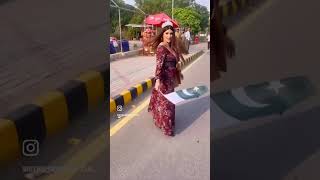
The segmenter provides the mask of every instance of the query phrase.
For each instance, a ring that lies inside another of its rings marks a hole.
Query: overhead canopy
[[[152,27],[152,25],[148,25],[138,24],[128,24],[124,26],[133,27],[139,27],[137,28],[146,27]]]
[[[178,27],[179,27],[178,23],[170,18],[169,16],[164,13],[158,13],[160,14],[149,15],[144,21],[145,23],[149,25],[153,25],[159,27],[161,27],[162,23],[164,23],[166,21],[171,21],[173,23],[173,27],[177,28]]]

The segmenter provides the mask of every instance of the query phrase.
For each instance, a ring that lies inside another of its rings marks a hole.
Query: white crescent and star
[[[262,108],[270,105],[266,104],[263,104],[256,102],[249,97],[246,93],[244,89],[245,88],[236,88],[238,89],[233,89],[232,88],[231,93],[235,99],[237,99],[238,102],[249,107],[260,108]]]
[[[246,93],[243,87],[239,88],[230,90],[235,99],[237,99],[239,103],[240,103],[249,107],[260,108],[266,107],[270,105],[269,104],[265,104],[259,103],[251,99]],[[280,83],[282,82],[278,81],[272,81],[270,82],[269,83],[269,87],[268,85],[267,89],[271,89],[271,90],[275,91],[276,94],[279,94],[280,89],[286,86]]]
[[[190,93],[185,89],[183,89],[182,91],[185,95],[193,97],[195,95]]]
[[[280,89],[284,87],[286,87],[279,81],[271,81],[269,84],[269,86],[267,88],[272,90],[276,92],[276,94],[279,94]]]

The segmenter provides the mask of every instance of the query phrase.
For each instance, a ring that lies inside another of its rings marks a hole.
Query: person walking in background
[[[218,5],[219,5],[219,0],[215,0],[214,3],[214,8],[213,12],[211,16],[210,23],[211,28],[209,28],[213,30],[213,41],[211,41],[211,46],[213,49],[210,53],[210,57],[214,58],[213,59],[211,64],[210,62],[211,67],[210,76],[211,81],[214,81],[220,78],[220,72],[226,72],[227,70],[226,57],[232,58],[235,54],[235,46],[233,40],[229,37],[227,33],[227,29],[222,23],[222,19],[220,9]],[[212,91],[213,87],[211,87]]]
[[[186,39],[186,47],[188,52],[189,52],[189,48],[191,40],[190,28],[188,28],[186,32],[185,31],[184,35]]]
[[[207,36],[208,46],[208,51],[210,48],[210,34],[209,32]]]
[[[146,39],[147,53],[148,55],[152,55],[152,50],[150,42],[152,37],[152,34],[151,29],[147,28],[146,31]]]
[[[149,55],[147,54],[148,50],[147,39],[147,35],[146,31],[143,31],[142,34],[142,38],[143,52],[142,50],[143,53],[141,54],[145,55]]]
[[[177,49],[178,47],[179,52],[181,52],[181,54],[188,54],[188,52],[185,45],[184,40],[183,34],[182,34],[180,29],[177,29],[175,33],[176,39]]]
[[[151,36],[151,31],[148,27],[143,33],[143,54],[146,55],[150,55],[151,50],[150,46]]]
[[[153,116],[154,124],[163,131],[165,135],[174,136],[175,118],[175,105],[165,98],[162,94],[167,94],[173,92],[175,87],[177,87],[181,82],[182,76],[180,67],[177,66],[181,55],[179,51],[176,43],[175,32],[172,22],[168,21],[163,23],[161,32],[153,39],[152,44],[156,49],[156,60],[155,81],[155,85],[152,91],[150,102],[148,108],[148,112],[151,112]]]
[[[181,37],[183,49],[186,51],[183,53],[188,54],[189,53],[187,47],[187,41],[185,35],[185,31],[183,28],[181,31]]]

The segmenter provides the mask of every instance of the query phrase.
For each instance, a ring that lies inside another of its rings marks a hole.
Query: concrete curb
[[[25,105],[11,112],[3,118],[0,118],[0,143],[2,144],[0,150],[0,167],[6,165],[12,161],[18,161],[22,156],[24,143],[28,140],[31,140],[40,145],[44,142],[47,137],[55,135],[66,128],[79,116],[95,108],[107,100],[109,96],[109,90],[107,90],[109,77],[107,72],[108,68],[108,64],[104,64],[94,69],[86,72],[82,74],[77,78],[66,83],[61,87],[56,89],[36,98],[32,103]]]
[[[150,77],[144,81],[126,90],[122,91],[123,92],[119,94],[110,99],[110,113],[113,113],[117,111],[117,107],[120,106],[124,107],[125,106],[129,103],[135,99],[140,95],[153,87],[155,82],[154,81],[154,77]],[[202,50],[198,52],[185,59],[185,61],[180,61],[181,67],[184,68],[191,62],[198,58],[198,57],[204,53]]]
[[[122,53],[111,54],[110,57],[110,61],[114,61],[118,59],[121,59],[130,57],[135,56],[141,54],[142,54],[143,48],[139,48],[138,50],[135,50]]]

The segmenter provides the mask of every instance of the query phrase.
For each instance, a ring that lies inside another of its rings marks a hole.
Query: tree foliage
[[[204,6],[199,4],[194,3],[192,6],[192,7],[200,16],[200,25],[201,31],[205,31],[206,29],[207,27],[208,29],[209,23],[209,12],[207,8],[207,7]]]
[[[195,9],[191,8],[177,8],[176,10],[175,8],[174,15],[175,19],[179,22],[180,26],[185,27],[190,27],[192,30],[192,32],[197,33],[201,30],[200,24],[201,22],[201,17]]]
[[[138,7],[148,14],[152,14],[162,12],[166,13],[167,15],[171,17],[172,15],[172,0],[135,0],[137,7]],[[174,9],[177,8],[184,8],[190,6],[195,3],[195,0],[174,0]]]

